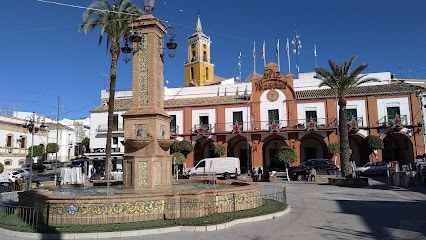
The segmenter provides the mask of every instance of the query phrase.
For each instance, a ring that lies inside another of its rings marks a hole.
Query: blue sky
[[[369,66],[366,72],[391,72],[401,78],[426,78],[426,0],[403,1],[399,0],[302,0],[294,1],[272,0],[256,1],[252,0],[214,1],[184,0],[156,1],[153,14],[161,20],[175,28],[178,47],[175,59],[165,58],[165,78],[168,87],[183,87],[183,64],[187,57],[187,36],[194,33],[198,10],[201,17],[203,32],[212,38],[211,57],[215,65],[215,75],[227,78],[239,76],[238,57],[241,51],[241,75],[244,80],[253,70],[253,43],[256,42],[256,72],[263,72],[263,61],[261,57],[262,44],[265,40],[266,63],[277,62],[275,55],[277,39],[280,39],[280,64],[283,75],[289,72],[285,46],[286,38],[293,39],[296,30],[303,45],[298,60],[301,72],[312,72],[315,65],[328,68],[328,58],[338,63],[357,55],[356,65],[367,62]],[[78,31],[84,9],[33,0],[13,0],[3,4],[0,10],[0,89],[0,114],[13,110],[35,112],[56,118],[59,106],[60,119],[65,118],[76,119],[90,116],[89,111],[100,104],[100,91],[108,87],[110,60],[105,43],[98,45],[99,31],[95,31],[86,35]],[[120,60],[117,78],[117,90],[131,90],[131,64]],[[93,0],[56,0],[55,2],[85,7]],[[296,56],[291,54],[291,71],[295,72]],[[133,0],[135,4],[142,6],[142,0]],[[318,57],[313,56],[315,44]]]

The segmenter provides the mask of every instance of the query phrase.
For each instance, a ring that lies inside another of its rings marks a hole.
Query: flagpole
[[[265,39],[263,42],[262,53],[262,57],[264,64],[264,68],[266,68],[266,60],[265,45]]]
[[[242,82],[241,76],[242,78],[241,69],[241,51],[240,51],[238,59],[239,74],[239,81],[237,82]]]
[[[276,51],[276,55],[278,64],[278,69],[280,72],[280,56],[279,52],[280,54],[279,47],[280,49],[279,42],[279,38],[277,41]]]
[[[314,44],[314,51],[315,63],[315,67],[317,67],[317,57],[316,44]]]
[[[255,42],[254,40],[253,51],[253,63],[254,69],[253,73],[256,73],[256,55],[255,46]]]
[[[290,60],[289,45],[289,40],[287,37],[286,48],[286,52],[288,60],[288,71],[290,75],[291,73],[291,65]]]

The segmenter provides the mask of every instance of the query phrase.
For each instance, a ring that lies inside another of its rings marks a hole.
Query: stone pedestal
[[[123,114],[124,124],[124,139],[125,150],[123,164],[123,188],[136,191],[146,190],[169,189],[172,185],[172,158],[168,150],[172,142],[170,139],[170,116],[164,111],[164,94],[163,57],[164,53],[163,45],[163,41],[167,28],[162,22],[150,14],[146,14],[135,20],[132,24],[132,31],[142,37],[140,42],[132,43],[132,48],[138,50],[133,54],[132,73],[132,105],[128,112]]]

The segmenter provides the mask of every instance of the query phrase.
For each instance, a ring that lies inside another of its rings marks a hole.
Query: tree
[[[90,145],[90,138],[86,137],[82,139],[82,144],[84,147],[84,152],[88,152]]]
[[[378,159],[377,156],[377,150],[382,149],[384,148],[384,144],[383,140],[379,137],[374,135],[368,135],[365,139],[368,149],[373,153],[374,153],[376,160]]]
[[[107,134],[105,171],[107,180],[109,177],[109,165],[111,154],[113,121],[116,80],[117,64],[120,53],[121,53],[120,42],[127,37],[130,31],[129,23],[144,12],[137,5],[133,5],[129,0],[115,0],[111,3],[107,0],[93,1],[83,14],[83,23],[80,25],[79,30],[83,30],[85,35],[88,31],[92,32],[96,28],[100,29],[99,45],[100,43],[101,45],[104,34],[107,36],[106,42],[107,40],[106,48],[110,46],[109,51],[111,56],[109,93],[108,108],[108,125]]]
[[[44,146],[42,145],[35,145],[37,146],[32,146],[28,148],[28,156],[31,156],[32,153],[32,157],[39,157],[43,156],[44,152]],[[33,147],[33,151],[32,149]]]
[[[354,55],[349,61],[342,62],[341,64],[336,65],[333,60],[328,60],[331,71],[316,66],[315,71],[317,74],[316,78],[322,80],[319,87],[327,86],[334,90],[338,99],[339,113],[339,120],[338,125],[339,133],[340,155],[341,173],[344,178],[352,175],[352,168],[349,160],[350,154],[350,150],[347,121],[348,122],[346,111],[346,97],[352,88],[357,87],[361,84],[378,80],[374,78],[369,78],[364,74],[361,73],[369,66],[365,62],[357,67],[351,72],[352,65],[356,58]]]
[[[289,182],[289,175],[288,168],[289,164],[297,161],[297,154],[293,148],[287,146],[283,146],[276,152],[276,156],[279,161],[284,163],[286,168],[287,181],[288,180]]]
[[[0,164],[0,174],[3,173],[4,169],[4,166],[1,162]]]
[[[337,155],[340,151],[340,144],[337,142],[333,142],[331,143],[327,146],[327,150],[329,154],[333,156],[333,158],[337,158]],[[336,163],[336,159],[334,159],[334,163]]]
[[[52,153],[57,153],[59,151],[59,147],[58,144],[54,143],[48,143],[46,146],[46,152],[49,153],[54,154]]]
[[[226,149],[224,145],[222,144],[218,144],[214,145],[214,153],[215,157],[219,157],[225,154],[226,153]]]
[[[193,151],[193,147],[191,143],[185,140],[177,142],[174,142],[170,147],[170,149],[172,154],[176,152],[178,152],[182,153],[185,157],[186,158],[188,154],[192,152]]]
[[[175,161],[174,163],[177,164],[178,170],[179,170],[179,174],[181,175],[183,171],[183,164],[185,164],[186,160],[185,156],[182,153],[178,152],[174,152],[172,155],[172,156]]]

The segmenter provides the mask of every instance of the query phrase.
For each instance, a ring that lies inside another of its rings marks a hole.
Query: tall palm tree
[[[339,111],[339,120],[338,127],[339,131],[340,153],[341,173],[343,177],[347,177],[352,174],[352,170],[349,159],[350,159],[350,149],[348,131],[348,121],[346,113],[346,96],[351,89],[367,82],[379,81],[374,78],[367,78],[365,74],[361,73],[369,66],[365,62],[357,67],[351,72],[352,65],[356,58],[354,55],[350,60],[337,65],[333,60],[328,60],[331,71],[316,66],[315,71],[318,75],[314,77],[322,80],[319,87],[327,86],[335,90],[338,99]]]
[[[129,0],[115,0],[111,3],[107,0],[93,1],[84,13],[83,16],[83,23],[79,26],[79,31],[83,30],[85,35],[88,31],[92,32],[95,28],[99,28],[100,30],[99,44],[101,44],[105,34],[107,37],[106,47],[111,55],[110,76],[109,96],[108,107],[108,123],[106,149],[105,176],[109,180],[109,165],[111,157],[111,151],[112,131],[114,107],[116,80],[117,64],[120,53],[121,53],[120,42],[127,37],[130,31],[129,27],[129,23],[144,12],[137,5],[133,5]]]

